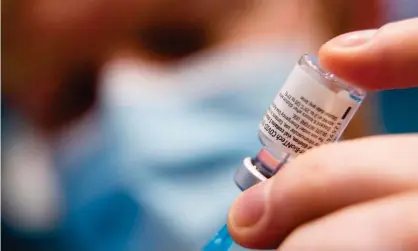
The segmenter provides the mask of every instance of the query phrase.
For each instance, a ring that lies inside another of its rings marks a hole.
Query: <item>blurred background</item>
[[[3,250],[106,251],[140,250],[151,251],[198,251],[225,221],[228,208],[239,192],[231,177],[243,158],[255,154],[261,148],[257,136],[258,123],[297,60],[304,53],[315,53],[321,44],[335,36],[352,30],[376,28],[389,21],[418,16],[418,3],[412,0],[163,0],[2,0],[2,11],[2,246]],[[417,89],[380,92],[370,96],[346,131],[344,138],[354,138],[374,134],[418,131],[418,119],[407,115],[407,108],[417,104]]]

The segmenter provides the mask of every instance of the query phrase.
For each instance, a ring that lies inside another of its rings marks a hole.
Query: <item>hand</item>
[[[229,231],[238,244],[249,248],[266,249],[278,248],[282,251],[323,250],[380,250],[418,250],[418,133],[417,135],[383,136],[360,139],[322,146],[300,156],[286,166],[269,180],[253,187],[241,194],[230,210],[228,221]],[[343,78],[371,90],[409,87],[418,84],[418,18],[386,25],[378,30],[351,33],[340,36],[323,45],[319,54],[321,65]]]

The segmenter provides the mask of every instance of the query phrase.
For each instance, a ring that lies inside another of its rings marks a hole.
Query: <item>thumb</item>
[[[273,177],[248,189],[239,196],[231,208],[228,218],[228,230],[236,242],[244,247],[258,249],[270,249],[278,247],[288,236],[298,228],[317,220],[326,215],[331,214],[343,208],[394,194],[411,190],[418,188],[418,172],[416,165],[418,158],[416,151],[418,144],[418,135],[411,135],[397,136],[380,136],[341,142],[333,144],[324,145],[303,154],[288,163]]]
[[[372,30],[358,31],[344,34],[333,39],[323,45],[319,52],[319,59],[322,66],[342,78],[370,90],[375,90],[405,88],[414,86],[418,86],[418,18],[415,18],[385,25],[377,30]]]

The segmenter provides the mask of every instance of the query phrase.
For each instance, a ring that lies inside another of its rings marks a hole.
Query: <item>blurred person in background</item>
[[[341,0],[295,1],[274,0],[256,1],[210,1],[140,0],[63,1],[47,0],[11,1],[2,1],[3,69],[2,124],[3,144],[2,245],[7,250],[198,250],[225,220],[228,207],[239,192],[231,178],[242,157],[255,153],[259,148],[256,131],[260,118],[302,52],[315,52],[327,39],[347,31],[379,26],[381,12],[379,1],[345,1]],[[347,138],[363,136],[364,127],[359,118],[348,131]]]

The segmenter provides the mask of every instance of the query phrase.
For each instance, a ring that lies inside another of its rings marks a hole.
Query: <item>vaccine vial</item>
[[[316,57],[309,55],[303,55],[296,65],[283,86],[266,112],[260,124],[258,133],[260,141],[263,146],[257,156],[245,158],[242,165],[235,174],[235,182],[242,191],[250,187],[273,176],[284,164],[310,149],[320,145],[337,141],[359,107],[365,96],[365,91],[339,78],[333,74],[321,68]]]

